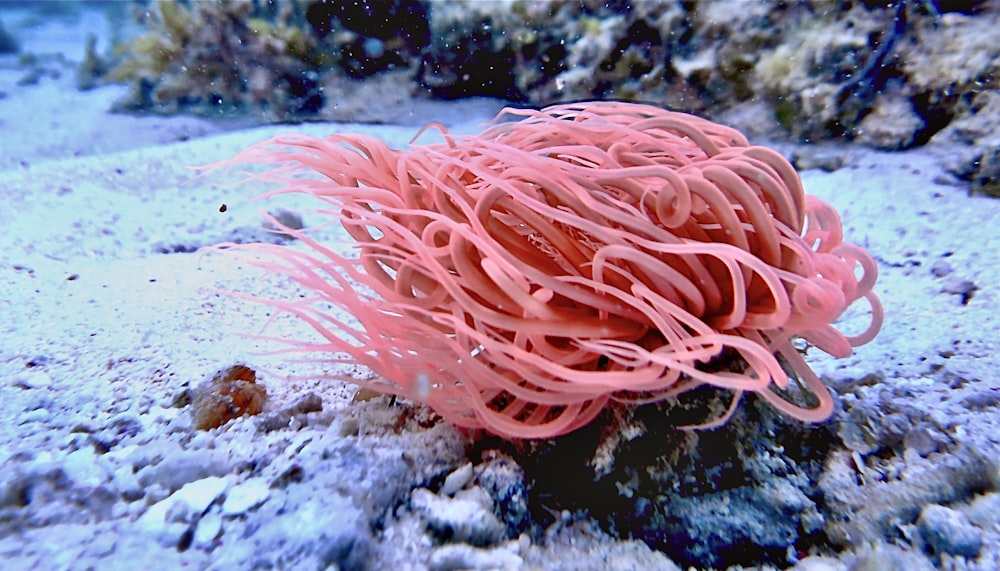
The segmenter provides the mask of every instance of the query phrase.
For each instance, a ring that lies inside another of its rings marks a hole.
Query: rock
[[[471,481],[473,474],[473,467],[471,463],[468,463],[463,466],[450,473],[445,479],[439,492],[440,495],[447,496],[453,496],[462,489]]]
[[[942,286],[942,292],[960,296],[962,301],[962,305],[967,305],[975,293],[979,288],[972,280],[965,280],[958,278],[951,278]]]
[[[357,532],[353,533],[346,530],[338,530],[338,532],[323,538],[323,542],[319,548],[321,565],[323,569],[331,568],[346,571],[365,571],[372,568],[369,562],[373,550],[369,536]]]
[[[799,561],[790,571],[846,571],[847,567],[844,563],[834,558],[819,556],[811,556]]]
[[[904,438],[903,443],[905,450],[912,450],[922,457],[926,457],[939,451],[943,438],[940,434],[932,430],[925,426],[918,426],[909,431]]]
[[[860,548],[853,563],[849,567],[849,571],[881,571],[896,570],[917,571],[933,571],[935,567],[923,554],[916,550],[910,549],[905,549],[895,545],[883,543],[882,541],[875,541]]]
[[[229,492],[222,506],[222,515],[236,515],[241,514],[267,501],[270,495],[270,489],[268,484],[264,479],[254,478],[233,487]]]
[[[487,570],[507,571],[521,569],[524,562],[517,554],[506,548],[482,549],[460,544],[458,545],[446,545],[435,550],[430,558],[429,567],[432,571]]]
[[[69,478],[78,484],[93,487],[105,482],[109,477],[109,471],[104,462],[97,456],[92,447],[88,446],[74,451],[68,454],[62,463],[62,467]]]
[[[9,385],[24,389],[42,389],[49,388],[53,383],[52,377],[43,371],[29,369],[21,374],[13,376],[8,382]]]
[[[232,472],[231,459],[219,452],[207,449],[203,449],[176,451],[169,449],[163,449],[163,460],[157,464],[147,465],[139,470],[136,475],[140,484],[147,487],[153,484],[160,484],[171,490],[177,490],[189,483],[203,478],[223,475]],[[138,449],[135,453],[135,462],[145,462],[141,457],[144,451]]]
[[[50,419],[51,415],[50,411],[46,408],[40,407],[32,410],[23,412],[19,417],[18,424],[37,423],[45,423]]]
[[[522,533],[530,524],[531,518],[528,508],[528,491],[526,486],[524,470],[511,458],[500,455],[483,464],[477,478],[479,486],[489,494],[497,508],[497,513],[507,528],[508,537]]]
[[[1000,493],[993,492],[981,495],[972,502],[967,513],[969,519],[973,524],[985,529],[996,527],[1000,530]]]
[[[914,110],[908,98],[899,92],[890,92],[878,96],[876,100],[874,110],[861,121],[858,127],[857,136],[858,141],[878,149],[893,151],[903,150],[912,147],[917,137],[926,127],[926,123]]]
[[[230,484],[228,478],[216,477],[209,477],[187,484],[169,497],[166,501],[173,500],[180,511],[173,512],[188,521],[205,512],[214,501],[228,490]]]
[[[792,153],[790,160],[798,171],[816,169],[826,172],[834,172],[843,168],[848,164],[848,158],[844,148],[825,145],[817,145],[813,146],[803,146]]]
[[[200,519],[195,530],[193,538],[193,544],[197,546],[204,547],[211,546],[215,539],[221,534],[223,522],[222,517],[217,511],[213,511]]]
[[[923,508],[918,523],[920,535],[929,553],[938,556],[942,554],[957,555],[972,559],[978,557],[983,543],[982,531],[973,525],[964,514],[948,507],[932,504]]]
[[[138,528],[155,537],[165,547],[178,546],[192,525],[197,522],[213,502],[229,488],[229,480],[225,478],[209,477],[186,484],[176,492],[150,507],[137,521]]]
[[[944,277],[950,274],[954,271],[951,265],[947,261],[941,260],[936,260],[932,265],[930,269],[932,275],[936,277]]]
[[[146,534],[154,538],[164,547],[170,548],[178,546],[189,527],[186,523],[168,521],[167,516],[172,503],[165,500],[150,507],[136,522],[136,527]]]
[[[439,496],[423,488],[415,489],[411,498],[411,508],[425,520],[428,529],[442,541],[468,543],[479,547],[492,545],[503,539],[506,531],[505,527],[494,515],[489,497],[481,488],[476,487],[459,493],[453,498]]]
[[[261,413],[267,397],[266,388],[256,382],[256,371],[245,365],[234,365],[224,370],[220,371],[211,379],[192,390],[191,412],[195,427],[200,430],[208,430],[219,427],[236,418],[243,416],[253,416]]]

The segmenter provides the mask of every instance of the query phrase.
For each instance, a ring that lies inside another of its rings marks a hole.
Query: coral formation
[[[154,9],[143,14],[151,31],[119,47],[122,59],[107,75],[111,81],[130,81],[133,90],[129,98],[118,103],[119,109],[154,111],[160,113],[183,111],[211,114],[230,114],[241,111],[264,109],[280,119],[301,112],[318,110],[322,102],[315,80],[310,80],[311,63],[307,60],[316,44],[297,28],[284,22],[292,18],[286,10],[275,23],[264,20],[251,2],[196,3],[189,8],[174,2],[157,2]]]
[[[358,4],[293,1],[260,3],[240,0],[226,0],[219,2],[199,2],[188,5],[162,1],[140,16],[148,32],[117,46],[116,65],[106,73],[107,80],[131,83],[132,95],[118,103],[118,109],[172,113],[180,111],[208,115],[254,114],[278,120],[315,116],[326,106],[325,84],[367,77],[382,71],[411,65],[411,57],[427,43],[426,8],[415,0],[381,4],[368,3]]]
[[[842,241],[839,217],[830,206],[804,193],[794,169],[775,151],[749,145],[741,133],[699,118],[638,104],[595,102],[528,110],[507,109],[502,117],[522,117],[519,122],[501,122],[475,137],[446,136],[447,142],[394,151],[380,141],[359,135],[283,136],[253,146],[232,161],[276,165],[254,179],[281,184],[266,196],[300,192],[320,200],[322,213],[339,221],[357,244],[358,257],[347,258],[306,231],[271,224],[309,246],[313,252],[264,244],[240,247],[271,256],[261,263],[266,269],[287,275],[314,293],[303,301],[269,300],[275,308],[302,318],[322,335],[323,341],[290,340],[293,349],[365,365],[382,377],[370,386],[424,402],[453,423],[514,438],[542,438],[570,432],[588,423],[610,402],[656,402],[705,385],[733,391],[732,405],[712,423],[726,420],[744,392],[756,392],[783,413],[805,421],[823,421],[832,413],[832,397],[793,344],[797,338],[839,358],[876,335],[883,316],[873,289],[877,270],[866,251]],[[864,298],[872,308],[869,328],[847,337],[830,325],[847,307]],[[328,304],[344,309],[351,319],[329,310]],[[804,390],[791,390],[791,378]]]

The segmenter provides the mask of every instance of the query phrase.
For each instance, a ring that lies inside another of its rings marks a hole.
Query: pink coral
[[[693,116],[630,103],[591,102],[528,110],[506,109],[500,118],[520,117],[519,121],[499,122],[475,137],[444,136],[447,142],[394,150],[375,138],[343,133],[326,137],[280,136],[251,147],[232,161],[275,165],[253,178],[280,185],[265,196],[302,192],[323,202],[318,211],[340,222],[356,243],[356,255],[346,255],[302,230],[280,227],[307,248],[259,244],[240,247],[264,254],[263,268],[287,275],[316,295],[308,299],[266,301],[306,321],[322,336],[323,341],[292,341],[294,348],[364,365],[379,375],[372,388],[422,401],[453,423],[515,438],[542,438],[567,433],[591,421],[610,400],[652,403],[705,384],[735,392],[731,413],[744,390],[757,393],[783,413],[804,421],[823,421],[832,414],[833,398],[791,343],[797,337],[838,358],[873,338],[882,324],[881,306],[872,290],[877,269],[869,253],[843,241],[838,214],[821,200],[805,195],[795,170],[775,151],[750,145],[738,131]],[[830,324],[860,297],[871,305],[871,325],[859,335],[845,336]],[[819,401],[812,407],[792,402],[774,389],[789,386],[788,369]],[[331,305],[347,310],[354,320],[339,320]]]

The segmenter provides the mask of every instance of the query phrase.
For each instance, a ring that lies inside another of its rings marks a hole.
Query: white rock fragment
[[[36,423],[43,423],[49,420],[51,416],[51,414],[49,410],[45,408],[36,408],[22,413],[19,418],[19,424]]]
[[[141,487],[134,473],[128,465],[114,465],[112,462],[109,470],[115,483],[117,488],[121,490],[139,490]]]
[[[479,487],[457,493],[455,498],[441,497],[424,488],[415,489],[411,498],[411,505],[414,511],[423,517],[429,529],[443,539],[454,542],[463,542],[478,546],[490,546],[500,541],[505,537],[506,529],[493,513],[489,496]]]
[[[227,478],[219,477],[209,477],[187,484],[170,496],[169,501],[172,497],[176,504],[174,513],[184,518],[184,521],[190,521],[194,518],[203,514],[214,501],[228,490],[230,483]]]
[[[473,467],[472,463],[468,463],[463,466],[450,473],[445,479],[439,493],[443,496],[452,496],[467,485],[472,478],[473,474]]]
[[[215,500],[226,492],[230,484],[227,478],[209,477],[187,484],[165,499],[151,506],[137,521],[139,528],[156,538],[163,546],[176,546],[182,534],[186,531],[190,524],[198,520]]]
[[[481,570],[513,571],[523,568],[523,560],[515,553],[508,549],[501,547],[490,549],[482,549],[463,544],[452,544],[443,546],[435,550],[430,557],[429,568],[434,571]]]
[[[137,529],[154,538],[164,547],[176,547],[181,537],[188,527],[188,524],[184,523],[167,521],[167,515],[172,505],[168,498],[150,507],[136,522]]]
[[[983,535],[982,530],[972,524],[964,514],[951,508],[936,504],[931,504],[923,508],[919,517],[917,525],[921,538],[933,554],[946,554],[959,556],[972,560],[978,558],[983,545]]]
[[[188,484],[204,478],[221,476],[232,472],[232,460],[221,451],[209,449],[201,449],[178,451],[171,445],[158,449],[148,446],[149,452],[157,453],[163,457],[157,464],[147,464],[137,472],[138,481],[146,487],[156,483],[171,489],[178,489]],[[141,462],[146,463],[153,461],[152,458],[143,459],[138,455],[133,459],[133,463]]]
[[[213,542],[220,534],[222,530],[223,521],[222,516],[218,511],[214,510],[200,519],[194,532],[193,541],[194,545],[202,547],[210,546]]]
[[[254,478],[233,487],[229,492],[222,506],[222,515],[228,516],[242,514],[255,507],[267,501],[270,495],[270,489],[266,481],[260,478]]]
[[[53,383],[51,376],[44,372],[39,370],[31,370],[15,376],[10,379],[9,384],[20,388],[29,389],[41,389],[50,387]]]
[[[63,469],[69,478],[78,484],[94,487],[103,483],[111,474],[108,465],[97,456],[92,447],[86,447],[74,451],[68,454],[62,463]]]

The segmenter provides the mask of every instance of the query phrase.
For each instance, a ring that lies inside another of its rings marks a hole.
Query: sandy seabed
[[[678,569],[671,560],[640,542],[613,539],[583,513],[564,513],[543,531],[512,537],[497,518],[496,492],[483,483],[520,473],[508,463],[468,457],[469,438],[415,405],[394,405],[382,397],[353,403],[354,387],[330,381],[287,381],[308,370],[287,357],[261,355],[274,346],[238,334],[258,332],[269,316],[266,308],[225,295],[220,289],[283,297],[295,296],[289,285],[227,256],[206,254],[199,249],[255,232],[262,222],[258,207],[245,201],[255,190],[228,186],[216,178],[198,178],[189,167],[219,160],[290,126],[233,128],[194,118],[140,118],[107,113],[124,88],[108,86],[81,94],[73,88],[72,63],[82,57],[84,31],[105,25],[85,18],[38,27],[22,46],[24,51],[64,53],[63,71],[25,86],[14,55],[0,59],[0,400],[0,569],[311,569]],[[894,455],[859,448],[843,451],[857,485],[843,504],[859,509],[840,516],[877,519],[893,533],[852,539],[853,547],[801,559],[795,569],[851,569],[876,556],[914,568],[1000,570],[1000,497],[997,493],[1000,422],[998,290],[1000,286],[1000,202],[946,184],[933,148],[893,154],[841,148],[842,169],[801,173],[807,191],[833,204],[843,216],[846,238],[872,251],[880,265],[879,293],[887,311],[881,336],[846,360],[811,359],[814,369],[835,388],[851,388],[847,400],[872,402],[873,424],[889,419],[903,423]],[[263,412],[208,431],[194,430],[189,409],[176,406],[179,394],[237,362],[253,365],[269,394]],[[293,130],[318,135],[340,131],[366,132],[403,148],[415,132],[413,125],[311,124]],[[460,133],[478,130],[489,106],[441,104],[423,119],[441,121]],[[292,320],[276,320],[267,332],[277,336],[310,334]],[[785,146],[789,153],[815,152]]]

